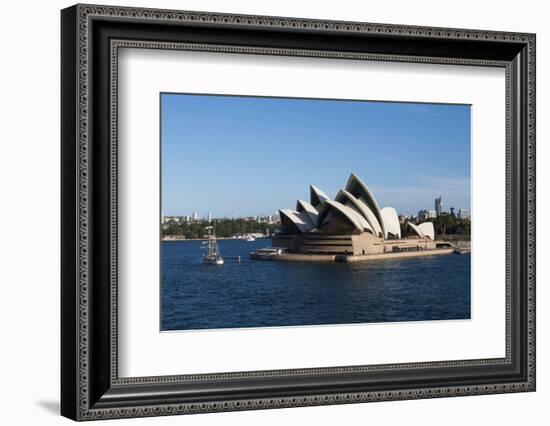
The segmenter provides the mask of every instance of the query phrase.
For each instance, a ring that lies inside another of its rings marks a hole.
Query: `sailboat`
[[[207,264],[219,265],[223,265],[224,261],[220,254],[215,235],[213,232],[213,227],[211,226],[205,227],[208,231],[207,239],[204,243],[206,244],[207,252],[203,257],[203,262]]]

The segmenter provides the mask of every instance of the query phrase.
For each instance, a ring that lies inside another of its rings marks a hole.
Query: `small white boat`
[[[262,260],[271,259],[282,255],[283,254],[287,252],[286,248],[275,247],[277,248],[264,248],[258,249],[250,253],[250,257],[253,259],[258,259]]]
[[[251,242],[256,241],[256,239],[251,235],[245,240]]]
[[[202,244],[207,244],[207,253],[203,257],[203,262],[207,264],[218,265],[223,265],[224,261],[220,254],[215,235],[212,231],[213,227],[211,226],[205,227],[208,231],[208,239]]]

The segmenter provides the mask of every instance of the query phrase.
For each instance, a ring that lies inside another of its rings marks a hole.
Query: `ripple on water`
[[[201,260],[201,241],[162,242],[162,330],[176,330],[362,323],[375,322],[470,319],[470,255],[451,255],[387,260],[353,264],[333,263],[306,263],[254,261],[247,258],[250,251],[271,245],[269,239],[250,242],[239,240],[223,240],[218,243],[226,264],[220,266],[204,265]],[[237,262],[236,257],[241,255],[241,262]]]

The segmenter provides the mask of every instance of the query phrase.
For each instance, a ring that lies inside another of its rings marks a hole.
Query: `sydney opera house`
[[[430,221],[418,225],[407,223],[406,235],[402,235],[401,228],[396,211],[393,207],[380,207],[372,193],[362,180],[352,173],[344,189],[341,189],[333,199],[315,186],[310,186],[310,201],[298,200],[295,210],[286,208],[280,210],[281,225],[272,240],[273,247],[282,249],[285,254],[308,255],[319,257],[341,255],[358,257],[394,253],[424,252],[438,248],[434,236],[434,227]]]

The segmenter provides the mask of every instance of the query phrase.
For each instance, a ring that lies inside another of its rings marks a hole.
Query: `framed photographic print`
[[[76,5],[61,12],[62,40],[62,415],[75,420],[85,420],[514,392],[535,391],[535,36],[531,34],[84,5]]]

